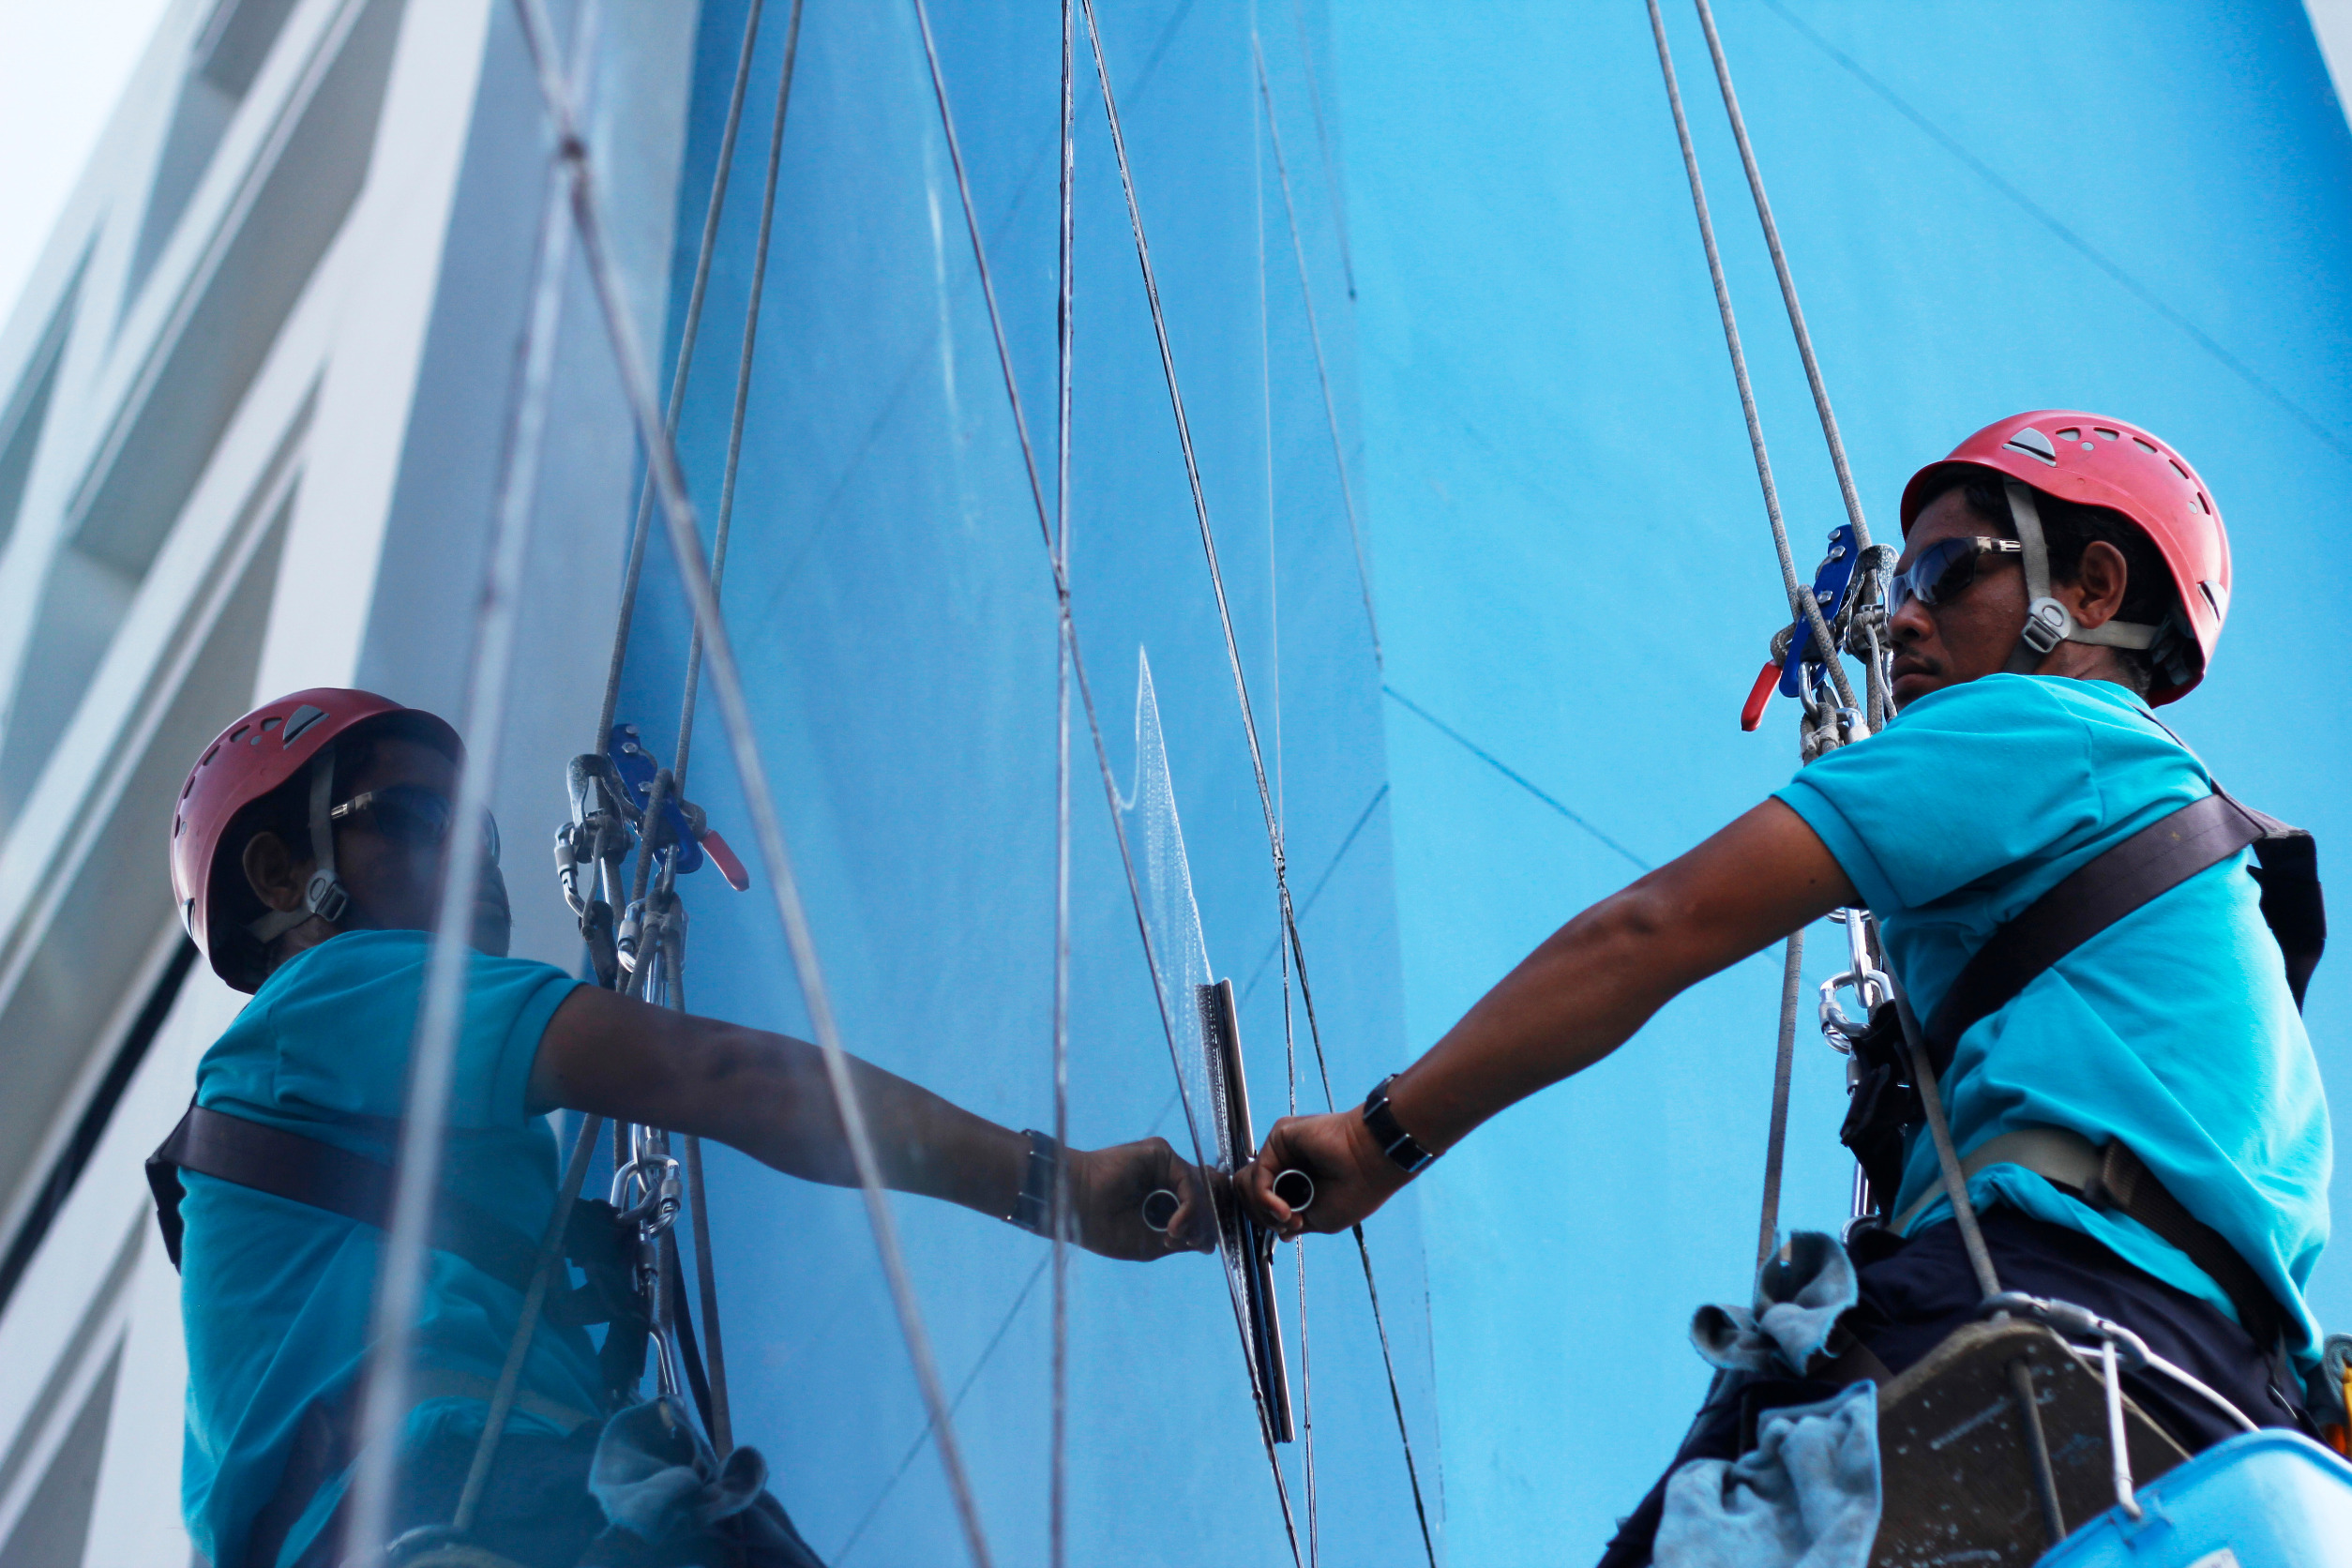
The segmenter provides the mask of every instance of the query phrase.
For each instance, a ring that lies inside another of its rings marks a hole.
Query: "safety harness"
[[[310,1206],[379,1229],[389,1228],[396,1177],[390,1166],[324,1140],[192,1103],[173,1130],[144,1164],[165,1247],[175,1269],[181,1264],[183,1171],[190,1171]],[[610,1405],[626,1398],[642,1377],[651,1323],[635,1280],[630,1231],[609,1201],[577,1199],[566,1221],[563,1255],[585,1274],[585,1284],[550,1290],[542,1313],[559,1326],[611,1325],[598,1358]],[[464,1261],[519,1292],[528,1289],[536,1265],[537,1241],[464,1196],[445,1186],[433,1207],[428,1245]]]
[[[2284,957],[2288,984],[2299,1009],[2326,940],[2324,909],[2312,835],[2246,807],[2217,787],[2213,794],[2179,808],[2092,859],[1997,929],[1968,963],[1922,1028],[1927,1056],[1938,1079],[1949,1069],[1961,1038],[1971,1026],[1998,1010],[2067,954],[2171,888],[2252,847],[2264,915]],[[2035,1128],[1998,1137],[1971,1153],[1962,1168],[1968,1175],[1996,1163],[2023,1165],[2095,1208],[2126,1214],[2180,1250],[2223,1289],[2257,1345],[2275,1346],[2290,1320],[2251,1265],[2221,1234],[2194,1216],[2118,1138],[2101,1146],[2065,1129]],[[1890,1001],[1875,1010],[1868,1028],[1853,1037],[1856,1082],[1841,1138],[1861,1163],[1878,1214],[1898,1231],[1941,1194],[1933,1193],[1899,1215],[1887,1213],[1899,1183],[1910,1135],[1925,1119],[1895,1007]]]

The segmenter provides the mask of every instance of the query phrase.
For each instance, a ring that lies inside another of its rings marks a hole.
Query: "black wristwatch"
[[[1028,1141],[1028,1154],[1021,1186],[1006,1222],[1042,1237],[1050,1238],[1054,1189],[1062,1154],[1061,1146],[1048,1135],[1032,1128],[1022,1134]]]
[[[1380,1080],[1368,1094],[1362,1108],[1362,1119],[1387,1158],[1409,1175],[1418,1174],[1438,1157],[1400,1126],[1390,1106],[1388,1092],[1395,1073]]]

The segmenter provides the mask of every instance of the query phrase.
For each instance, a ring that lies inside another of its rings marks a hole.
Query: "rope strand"
[[[408,1091],[400,1125],[393,1202],[380,1255],[361,1406],[361,1432],[388,1433],[407,1414],[410,1361],[423,1292],[430,1219],[437,1203],[470,951],[473,907],[481,881],[480,856],[455,855],[443,879],[410,1058]],[[549,165],[533,264],[533,284],[517,359],[490,544],[476,611],[465,703],[465,732],[487,738],[502,731],[517,616],[551,384],[555,344],[573,233],[563,218],[568,190],[579,179],[581,142],[565,134]],[[363,1445],[354,1475],[346,1551],[371,1564],[385,1550],[400,1446],[383,1440]],[[498,748],[485,744],[468,751],[458,771],[455,820],[475,822],[489,812]],[[572,80],[587,83],[597,18],[596,0],[588,0],[577,19]],[[557,81],[551,33],[543,41],[542,73]]]
[[[699,249],[666,409],[665,428],[674,437],[694,354],[747,88],[764,0],[750,0]],[[609,745],[650,531],[656,484],[650,464],[641,486],[598,724],[590,750],[601,755]]]
[[[550,25],[544,0],[515,0],[546,107],[563,146],[573,150],[572,215],[626,394],[658,487],[673,555],[694,612],[706,628],[707,670],[730,741],[739,782],[855,1169],[889,1289],[921,1394],[937,1425],[936,1442],[970,1557],[981,1568],[991,1560],[943,1389],[882,1180],[873,1140],[857,1095],[763,761],[731,636],[712,587],[696,520],[605,231],[601,196],[584,149],[568,86],[553,69]]]
[[[1656,48],[1695,208],[1784,584],[1793,614],[1808,626],[1842,704],[1848,708],[1860,707],[1843,668],[1836,644],[1809,589],[1801,582],[1789,543],[1699,170],[1658,0],[1646,0]]]

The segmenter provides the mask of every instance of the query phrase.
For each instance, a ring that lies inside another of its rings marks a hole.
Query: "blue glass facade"
[[[1410,1056],[1560,920],[1761,798],[1794,764],[1787,705],[1745,737],[1734,718],[1782,604],[1643,8],[1209,7],[1168,0],[1102,10],[1107,49],[1251,701],[1281,812],[1333,1089],[1346,1102]],[[1977,426],[2019,406],[2106,408],[2178,441],[2210,480],[2237,543],[2237,602],[2215,673],[2177,719],[2239,794],[2343,844],[2352,693],[2326,639],[2352,575],[2329,540],[2352,443],[2344,302],[2352,146],[2300,7],[1874,7],[1818,0],[1734,0],[1720,20],[1873,523],[1889,534],[1901,479]],[[726,595],[848,1046],[1001,1122],[1048,1124],[1055,842],[1055,634],[1051,579],[912,7],[809,8],[803,23]],[[1678,1000],[1615,1060],[1486,1128],[1367,1229],[1425,1491],[1447,1561],[1498,1564],[1588,1559],[1663,1463],[1705,1380],[1681,1332],[1695,1304],[1746,1294],[1779,974],[1766,955]],[[1258,1117],[1322,1100],[1302,1009],[1289,1071],[1268,838],[1124,205],[1081,32],[1070,520],[1075,611],[1116,788],[1133,788],[1137,658],[1149,655],[1211,969],[1235,980]],[[780,1493],[828,1561],[952,1560],[961,1548],[856,1196],[804,1186],[720,1153],[713,1204],[739,1434],[770,1453]],[[1226,1564],[1289,1557],[1222,1280],[1206,1259],[1128,1266],[1081,1257],[1072,1269],[1071,1560]],[[999,1560],[1045,1559],[1049,1322],[1043,1244],[967,1214],[907,1200],[897,1210]],[[933,23],[1047,501],[1053,501],[1058,16],[943,4]],[[1166,1046],[1083,714],[1073,717],[1071,1120],[1079,1144],[1183,1132]],[[1297,1383],[1312,1381],[1319,1535],[1330,1561],[1412,1562],[1419,1537],[1361,1274],[1346,1239],[1310,1242],[1304,1367],[1289,1249],[1276,1260]],[[1841,512],[1695,24],[1667,10],[1802,567]],[[787,7],[770,0],[681,438],[696,495],[715,510]],[[693,884],[692,1005],[790,1032],[806,1020],[767,903]],[[1839,1063],[1802,1037],[1786,1223],[1831,1228],[1847,1211]],[[740,0],[705,6],[674,275],[674,340],[745,20]],[[657,549],[622,711],[668,752],[688,632]],[[691,790],[723,830],[743,823],[714,714],[703,716]],[[2324,1071],[2344,1072],[2345,981],[2323,967],[2309,1012]],[[2352,1315],[2352,1263],[2323,1262],[2317,1307]],[[1349,526],[1353,505],[1380,614],[1377,652]],[[1304,1540],[1304,1444],[1282,1458]]]

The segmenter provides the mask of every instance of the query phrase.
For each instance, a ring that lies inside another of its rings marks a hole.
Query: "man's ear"
[[[254,833],[242,853],[241,866],[249,886],[265,906],[282,912],[302,908],[309,870],[308,862],[297,862],[284,840],[272,831]]]
[[[2086,545],[2073,583],[2063,585],[2062,591],[2077,602],[2072,607],[2075,620],[2086,627],[2101,626],[2119,613],[2129,583],[2129,566],[2120,550],[2105,540],[2093,540]]]

